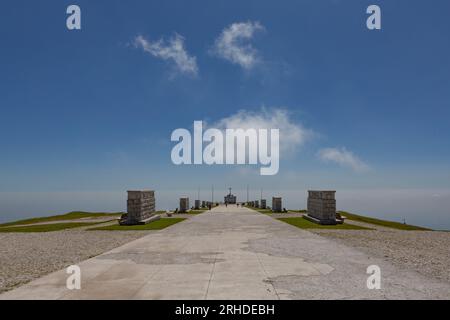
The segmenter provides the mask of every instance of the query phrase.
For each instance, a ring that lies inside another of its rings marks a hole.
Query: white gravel
[[[39,233],[0,233],[0,284],[0,293],[21,285],[39,277],[61,269],[105,252],[148,234],[153,231],[87,231],[73,229],[53,232]]]

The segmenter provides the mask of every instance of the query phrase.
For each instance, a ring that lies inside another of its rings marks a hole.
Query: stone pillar
[[[272,211],[275,212],[282,212],[282,198],[280,197],[273,197],[272,200]]]
[[[194,208],[195,210],[199,210],[200,208],[200,200],[195,200]]]
[[[261,201],[261,209],[266,209],[267,208],[266,201],[267,200],[263,199]]]
[[[308,191],[307,214],[305,217],[311,221],[315,222],[320,224],[329,225],[337,224],[336,215],[336,204],[335,195],[336,191]]]
[[[255,202],[255,208],[259,208],[259,202],[257,199]]]
[[[202,201],[202,206],[201,204],[202,208],[204,208],[208,205],[206,205],[206,201]]]
[[[189,198],[187,197],[182,197],[184,198],[180,198],[180,208],[179,212],[182,213],[186,213],[189,209]]]
[[[128,195],[127,206],[127,213],[126,218],[120,223],[129,225],[146,223],[155,213],[155,198],[154,191],[127,191]]]

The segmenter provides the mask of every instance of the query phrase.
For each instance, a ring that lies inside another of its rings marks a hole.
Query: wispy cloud
[[[221,34],[216,40],[212,52],[218,56],[233,63],[238,65],[247,70],[251,69],[260,61],[259,56],[257,51],[250,43],[246,43],[246,41],[251,40],[256,32],[264,30],[264,27],[258,22],[242,22],[238,23],[234,23],[223,30]]]
[[[313,131],[305,128],[297,122],[294,122],[290,113],[288,110],[281,108],[261,108],[260,110],[256,111],[241,110],[230,116],[222,119],[215,123],[214,127],[224,130],[227,129],[256,129],[280,129],[280,151],[286,153],[295,151],[313,136]]]
[[[171,61],[175,72],[178,73],[194,76],[198,76],[198,66],[195,56],[190,56],[185,48],[184,41],[184,37],[176,33],[167,41],[162,38],[156,41],[152,42],[139,35],[134,40],[134,45],[138,48],[140,48],[151,55],[162,60]]]
[[[364,172],[369,170],[371,168],[367,164],[345,148],[327,148],[321,149],[318,153],[318,157],[322,160],[328,162],[335,162],[341,166],[350,168],[356,172]]]

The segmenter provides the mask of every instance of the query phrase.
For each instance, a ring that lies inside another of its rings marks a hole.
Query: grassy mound
[[[70,220],[75,220],[85,218],[109,217],[120,217],[121,213],[120,212],[116,213],[109,213],[91,212],[75,211],[64,214],[52,216],[26,219],[2,224],[0,224],[0,228],[2,227],[6,227],[18,225],[24,225],[40,223],[47,222]]]
[[[98,224],[100,223],[86,223],[74,222],[72,223],[64,223],[44,224],[40,225],[20,226],[14,226],[4,227],[0,228],[0,233],[22,233],[43,232],[49,232],[75,228],[82,227],[86,227]]]
[[[397,229],[402,230],[411,230],[426,231],[430,231],[432,230],[427,228],[411,225],[405,224],[397,222],[390,221],[373,218],[359,215],[343,211],[339,211],[341,215],[346,217],[346,219],[354,221],[362,222],[380,226]]]

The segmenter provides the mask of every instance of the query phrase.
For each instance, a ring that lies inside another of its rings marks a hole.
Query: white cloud
[[[312,131],[305,128],[300,124],[293,122],[290,114],[287,110],[279,108],[272,108],[270,109],[262,108],[258,111],[240,110],[235,114],[220,120],[213,126],[221,130],[229,129],[256,129],[280,129],[280,151],[288,153],[294,151],[301,146],[313,135]]]
[[[257,50],[253,48],[251,44],[243,42],[246,40],[251,40],[256,32],[265,29],[259,22],[242,22],[240,23],[234,23],[223,30],[221,34],[216,40],[212,51],[220,57],[233,63],[239,65],[243,68],[248,70],[255,66],[259,61]]]
[[[368,165],[351,152],[343,148],[326,148],[322,149],[318,152],[318,156],[321,160],[329,162],[334,162],[344,167],[348,167],[357,172],[363,172],[369,170],[370,168]]]
[[[134,41],[134,45],[139,48],[142,48],[146,52],[155,57],[164,60],[171,60],[174,64],[174,70],[179,73],[195,76],[198,74],[198,68],[195,56],[190,56],[186,50],[184,44],[184,39],[180,34],[176,34],[167,41],[162,38],[158,41],[152,42],[146,39],[141,35],[136,37]]]

